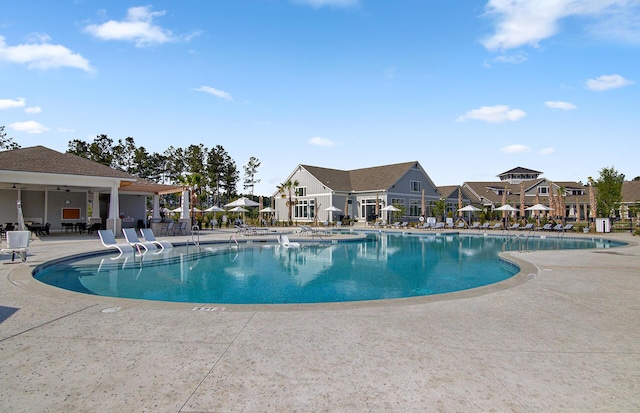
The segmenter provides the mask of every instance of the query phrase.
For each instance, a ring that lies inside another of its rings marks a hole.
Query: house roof
[[[49,175],[67,175],[77,177],[103,178],[120,180],[122,184],[120,190],[131,193],[147,194],[151,193],[160,194],[173,193],[181,191],[183,187],[159,184],[101,164],[91,160],[68,153],[61,153],[43,146],[35,146],[20,149],[0,151],[0,171]],[[72,185],[82,185],[77,183]]]
[[[35,146],[26,148],[4,151],[0,152],[0,170],[24,172],[56,174],[113,178],[117,178],[132,181],[137,179],[129,174],[81,157],[68,153],[61,153],[43,146]]]
[[[623,202],[627,203],[631,203],[640,202],[640,181],[623,181],[621,193],[622,193]]]
[[[498,177],[510,174],[537,174],[539,175],[543,173],[541,172],[530,169],[521,167],[517,167],[510,170],[497,175]]]
[[[402,163],[358,169],[348,171],[325,168],[307,165],[300,165],[321,182],[336,191],[359,191],[384,190],[393,186],[405,173],[418,164],[416,161]]]

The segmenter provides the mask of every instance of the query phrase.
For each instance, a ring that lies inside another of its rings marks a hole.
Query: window
[[[541,194],[546,194],[548,193],[548,189],[550,188],[546,187],[538,187],[538,193]]]
[[[410,200],[409,212],[409,216],[421,216],[422,214],[422,204],[421,200]]]
[[[420,192],[421,190],[421,182],[419,181],[411,181],[410,184],[410,190],[413,192]]]
[[[296,196],[301,197],[306,196],[307,192],[307,188],[305,187],[300,187],[296,188]]]
[[[315,207],[314,200],[297,200],[295,205],[294,216],[296,218],[315,218]]]
[[[405,199],[403,198],[391,198],[391,204],[393,205],[397,205],[404,206],[405,204]]]

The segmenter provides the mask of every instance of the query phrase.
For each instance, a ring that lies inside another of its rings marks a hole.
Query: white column
[[[121,221],[119,217],[119,200],[118,191],[120,182],[116,181],[112,186],[110,194],[109,212],[109,216],[107,220],[107,229],[111,229],[115,236],[119,236],[121,229]]]
[[[188,219],[189,217],[190,208],[189,201],[189,191],[187,190],[183,190],[182,193],[182,211],[180,217],[182,219]]]
[[[92,211],[91,218],[94,219],[100,219],[100,210],[99,199],[100,195],[99,192],[94,191],[93,193],[92,202]]]
[[[153,213],[152,217],[154,221],[160,219],[160,213],[159,198],[159,194],[158,196],[157,194],[153,196]]]

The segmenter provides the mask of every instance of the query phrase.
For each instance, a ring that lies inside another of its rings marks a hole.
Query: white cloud
[[[17,122],[7,125],[12,129],[20,132],[24,132],[30,134],[39,134],[45,132],[49,130],[49,128],[45,127],[39,123],[34,121],[27,121],[23,122]]]
[[[313,137],[307,142],[311,145],[325,147],[329,147],[336,146],[334,142],[328,139],[320,137]]]
[[[504,105],[496,105],[494,106],[484,106],[478,109],[474,109],[465,113],[465,114],[458,117],[457,121],[462,122],[469,120],[477,120],[489,123],[499,123],[507,121],[516,121],[526,116],[526,112],[518,109],[512,109],[508,106]]]
[[[572,110],[577,109],[577,106],[571,103],[562,101],[548,101],[544,103],[548,108],[555,109],[568,110]]]
[[[74,129],[62,128],[57,128],[57,131],[63,133],[71,133],[76,131]]]
[[[42,109],[38,106],[34,106],[36,107],[29,107],[24,109],[25,112],[31,114],[36,114],[42,112]]]
[[[121,21],[110,20],[102,24],[93,24],[85,26],[84,31],[98,38],[105,40],[113,40],[130,41],[135,43],[136,47],[142,47],[176,41],[180,39],[169,30],[153,24],[153,18],[164,15],[166,11],[160,11],[152,12],[149,6],[142,6],[129,8],[125,19]],[[196,34],[189,35],[184,39],[188,40]]]
[[[521,52],[511,55],[501,55],[494,58],[493,61],[497,63],[514,64],[520,64],[525,62],[528,58],[527,54],[523,52]]]
[[[542,149],[538,152],[542,155],[550,155],[555,153],[555,148],[551,147],[546,148]]]
[[[505,153],[512,154],[517,154],[526,153],[530,152],[530,148],[524,145],[518,144],[513,144],[515,145],[511,145],[501,148],[500,151]]]
[[[193,90],[203,92],[222,98],[230,101],[233,100],[232,97],[229,93],[207,86],[203,86],[196,88]]]
[[[634,21],[634,19],[629,19],[628,15],[638,16],[637,1],[621,0],[489,0],[486,6],[486,15],[496,18],[496,27],[494,33],[482,41],[483,45],[490,50],[504,50],[527,45],[538,47],[539,42],[555,35],[560,29],[560,21],[565,18],[572,17],[587,17],[606,22],[618,16],[626,16],[627,20]],[[596,25],[592,29],[597,30]]]
[[[87,59],[63,46],[47,43],[33,43],[22,44],[15,46],[7,46],[4,36],[0,36],[0,60],[20,64],[26,64],[29,69],[38,69],[45,70],[53,68],[68,67],[80,69],[89,72],[93,71]]]
[[[25,105],[25,99],[23,98],[13,99],[0,99],[0,110],[3,109],[22,107],[26,106]]]
[[[325,6],[334,7],[351,7],[359,5],[359,0],[290,0],[296,4],[307,5],[316,8],[320,8]]]
[[[595,79],[589,79],[586,83],[586,87],[591,90],[598,91],[605,91],[611,89],[627,86],[633,84],[634,82],[628,80],[617,74],[611,75],[603,75]]]

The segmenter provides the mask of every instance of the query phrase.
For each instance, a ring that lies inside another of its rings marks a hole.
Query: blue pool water
[[[98,255],[65,259],[44,265],[34,271],[34,278],[48,284],[73,291],[105,296],[178,302],[240,304],[320,303],[387,299],[438,294],[469,289],[502,281],[518,273],[518,268],[499,259],[497,254],[504,249],[521,250],[592,248],[607,248],[622,244],[604,240],[535,238],[524,240],[489,236],[432,234],[426,235],[386,234],[369,234],[363,241],[303,245],[300,249],[285,249],[271,243],[240,244],[237,248],[222,244],[177,247],[165,253],[136,255],[114,259],[115,255]]]

